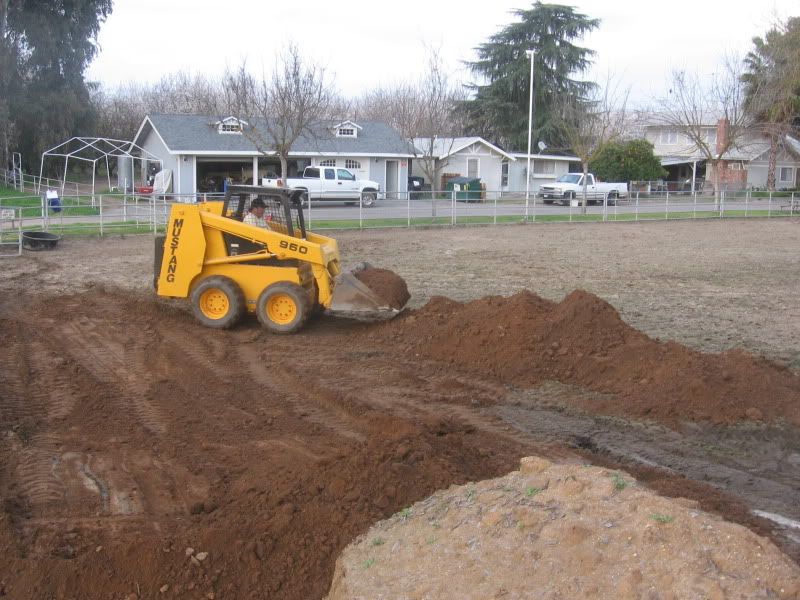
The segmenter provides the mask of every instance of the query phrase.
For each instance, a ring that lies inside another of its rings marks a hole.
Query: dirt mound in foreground
[[[375,598],[530,598],[534,590],[536,598],[639,598],[664,593],[677,598],[800,598],[800,570],[770,542],[745,529],[698,510],[691,501],[666,499],[642,489],[626,473],[576,465],[555,466],[540,458],[523,458],[520,470],[500,478],[462,486],[451,486],[379,523],[346,548],[338,560],[328,599]]]
[[[511,297],[491,296],[464,304],[442,297],[434,297],[427,305],[398,321],[387,324],[381,332],[410,351],[498,377],[511,384],[526,385],[552,380],[583,386],[602,394],[589,403],[576,399],[586,410],[657,420],[671,424],[684,420],[729,423],[745,419],[773,421],[782,419],[800,426],[800,377],[788,369],[737,349],[719,354],[704,354],[676,343],[654,340],[625,323],[611,305],[590,293],[578,289],[556,304],[525,290]]]
[[[405,280],[391,270],[370,267],[370,268],[355,272],[355,277],[363,283],[379,297],[383,299],[390,307],[398,310],[403,308],[410,298],[410,294],[407,287]]]

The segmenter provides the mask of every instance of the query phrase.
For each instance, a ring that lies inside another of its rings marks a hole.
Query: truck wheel
[[[617,204],[618,193],[616,191],[612,190],[608,195],[607,204],[612,206]]]
[[[553,199],[543,199],[543,203],[546,204],[550,205],[554,203]]]
[[[228,277],[220,276],[211,276],[201,281],[196,285],[191,294],[191,302],[194,315],[203,325],[214,328],[225,329],[232,327],[239,321],[245,309],[245,301],[243,292],[235,282]]]
[[[370,207],[374,205],[377,199],[377,193],[373,191],[363,191],[361,201],[362,201],[362,205],[366,207]]]
[[[304,288],[296,284],[287,282],[280,282],[268,286],[260,295],[257,302],[256,313],[261,324],[272,332],[280,334],[287,334],[296,332],[305,324],[310,312],[310,305],[308,293]]]

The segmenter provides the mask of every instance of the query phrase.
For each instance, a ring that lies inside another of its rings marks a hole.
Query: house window
[[[218,132],[225,134],[242,134],[242,123],[234,119],[230,119],[220,123],[218,127]]]
[[[505,188],[508,184],[509,174],[509,164],[506,160],[501,165],[501,186]]]
[[[328,167],[335,167],[336,165],[336,160],[334,159],[326,159],[318,163],[321,165],[319,166]]]
[[[661,131],[660,142],[662,144],[668,145],[671,144],[677,144],[678,138],[678,134],[677,130],[673,129],[666,129]]]
[[[338,129],[338,134],[336,134],[340,137],[355,137],[355,128],[344,127]]]
[[[471,178],[475,178],[479,177],[479,159],[473,158],[467,158],[467,177]]]
[[[779,182],[784,183],[792,183],[793,179],[793,167],[781,167],[779,170]]]
[[[729,163],[728,166],[729,170],[735,171],[739,171],[743,169],[743,167],[742,163],[736,162],[732,162],[734,163]]]
[[[708,144],[712,145],[716,144],[717,140],[717,132],[715,128],[710,128],[705,130],[705,139]]]
[[[348,169],[361,169],[361,164],[360,162],[355,160],[347,159],[345,162],[345,167]]]
[[[555,162],[551,160],[538,160],[533,162],[533,170],[534,174],[541,174],[548,175],[555,174]]]

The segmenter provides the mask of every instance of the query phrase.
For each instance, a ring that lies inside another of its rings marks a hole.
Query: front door
[[[394,160],[386,160],[386,172],[385,185],[387,198],[396,198],[399,190],[398,185],[398,174],[399,170],[398,161]]]

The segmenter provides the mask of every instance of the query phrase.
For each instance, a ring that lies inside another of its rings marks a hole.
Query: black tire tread
[[[224,276],[217,275],[208,277],[200,281],[192,290],[190,299],[193,313],[196,319],[205,326],[218,329],[229,329],[239,322],[245,310],[245,299],[241,288],[231,279]],[[225,291],[231,305],[231,310],[227,316],[217,320],[208,319],[201,311],[199,305],[199,299],[201,294],[210,287],[215,287]]]
[[[297,284],[289,282],[279,282],[271,285],[264,289],[258,298],[256,310],[257,317],[260,323],[267,329],[273,333],[284,335],[291,334],[296,332],[303,328],[309,317],[311,312],[311,303],[308,296],[308,292],[304,288]],[[286,293],[293,296],[300,312],[299,318],[289,325],[283,326],[275,323],[267,317],[265,307],[267,299],[273,294],[279,292]]]

